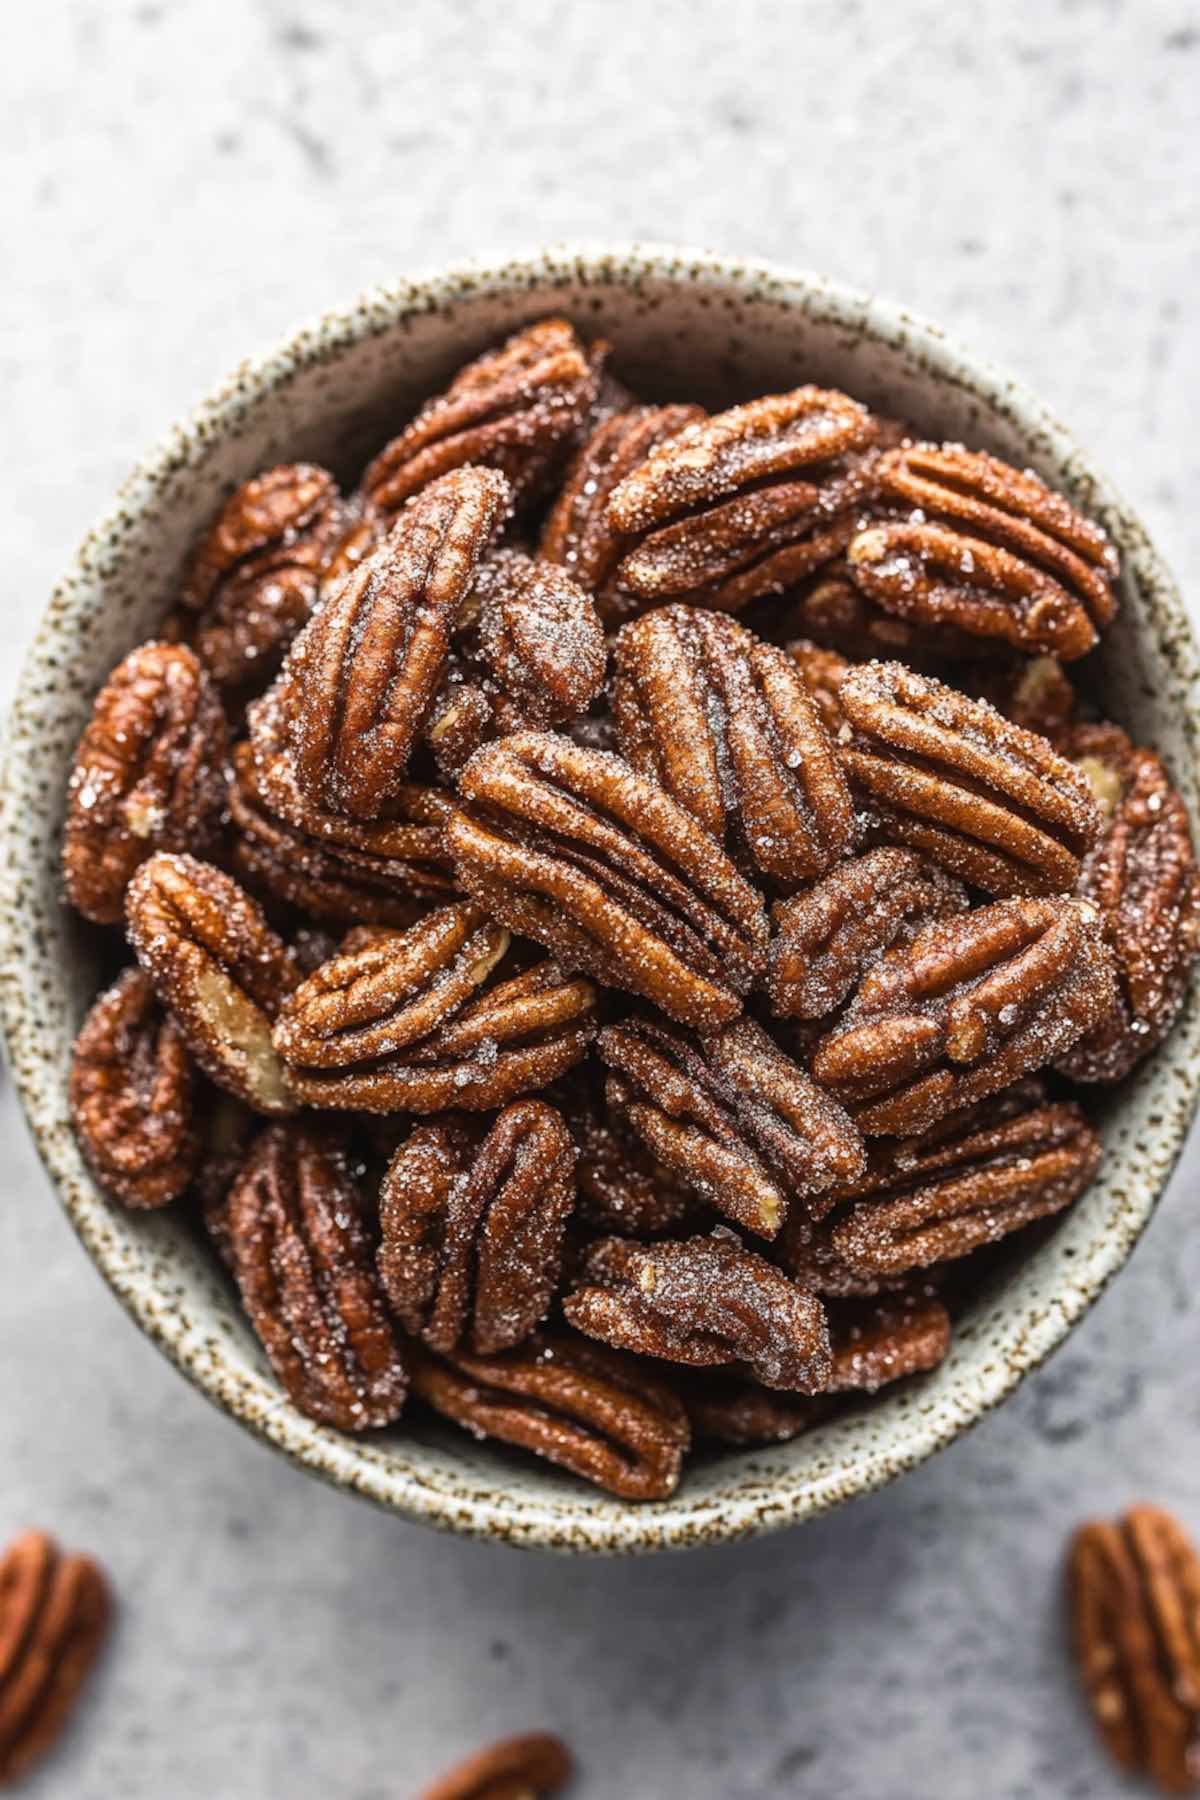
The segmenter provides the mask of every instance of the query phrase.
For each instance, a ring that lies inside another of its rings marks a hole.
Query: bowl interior
[[[672,253],[546,254],[525,262],[372,291],[350,310],[326,316],[275,352],[240,369],[127,480],[113,512],[85,541],[46,613],[23,677],[11,727],[4,821],[4,999],[13,1069],[42,1154],[79,1235],[138,1324],[221,1406],[315,1472],[397,1510],[457,1530],[564,1549],[645,1550],[731,1538],[797,1520],[880,1483],[941,1447],[1000,1398],[1059,1341],[1127,1256],[1165,1183],[1194,1105],[1199,1025],[1193,996],[1169,1044],[1102,1108],[1107,1151],[1099,1180],[1035,1250],[1008,1258],[961,1325],[941,1370],[789,1445],[700,1459],[669,1503],[636,1509],[472,1438],[418,1422],[358,1443],[308,1421],[284,1400],[212,1261],[178,1218],[130,1216],[100,1196],[77,1152],[66,1115],[68,1049],[84,1010],[113,965],[112,937],[81,927],[62,905],[57,855],[67,771],[94,694],[117,659],[153,632],[170,605],[187,545],[236,482],[273,461],[313,458],[351,482],[370,453],[468,357],[509,330],[554,310],[613,343],[615,370],[645,398],[699,398],[715,405],[808,381],[837,385],[932,436],[960,439],[1035,468],[1106,525],[1123,555],[1123,612],[1088,674],[1110,714],[1164,753],[1197,818],[1193,644],[1179,600],[1140,527],[1063,431],[1032,398],[900,311],[809,278]]]

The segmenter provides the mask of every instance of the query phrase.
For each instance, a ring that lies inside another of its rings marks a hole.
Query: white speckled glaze
[[[175,1218],[130,1216],[99,1194],[73,1142],[66,1097],[69,1044],[101,977],[103,938],[74,921],[62,903],[57,854],[67,768],[94,694],[116,660],[153,631],[169,604],[188,542],[236,482],[273,461],[310,456],[351,477],[367,454],[467,357],[518,325],[555,310],[614,342],[616,370],[647,396],[726,401],[811,380],[835,384],[938,437],[959,438],[1033,467],[1106,525],[1123,558],[1122,613],[1099,655],[1099,685],[1110,713],[1164,753],[1197,818],[1196,649],[1178,594],[1140,524],[1063,429],[1031,395],[899,308],[781,268],[662,248],[570,247],[371,290],[238,369],[128,477],[107,517],[84,541],[49,605],[24,671],[10,725],[0,877],[3,1010],[13,1074],[44,1162],[79,1237],[134,1321],[213,1402],[310,1471],[381,1505],[449,1530],[566,1551],[643,1552],[733,1539],[789,1525],[880,1485],[942,1448],[1001,1400],[1059,1344],[1126,1259],[1150,1217],[1183,1142],[1200,1082],[1200,1014],[1194,990],[1167,1046],[1104,1106],[1105,1159],[1099,1179],[1076,1208],[993,1283],[960,1326],[942,1369],[788,1445],[699,1459],[669,1502],[641,1508],[621,1503],[549,1468],[425,1423],[356,1441],[309,1421],[284,1399],[209,1257]]]

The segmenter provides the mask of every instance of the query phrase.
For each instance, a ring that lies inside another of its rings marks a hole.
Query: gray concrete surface
[[[452,0],[44,0],[7,13],[0,75],[4,278],[0,301],[6,459],[0,646],[6,692],[23,642],[63,559],[135,455],[242,353],[372,280],[462,255],[574,234],[655,237],[785,258],[903,298],[1030,380],[1075,427],[1147,516],[1186,587],[1200,592],[1200,486],[1196,92],[1200,15],[1192,5],[1036,0],[977,5],[606,0],[606,5]],[[971,1438],[891,1491],[790,1536],[682,1560],[611,1566],[547,1561],[433,1537],[319,1488],[237,1432],[180,1382],[118,1312],[60,1218],[5,1091],[0,1324],[0,1532],[38,1519],[106,1559],[123,1601],[113,1650],[66,1744],[28,1791],[48,1800],[404,1800],[443,1760],[495,1732],[545,1722],[573,1740],[594,1800],[746,1800],[791,1795],[858,1800],[1088,1800],[1125,1791],[1103,1765],[1065,1675],[1055,1583],[1062,1536],[1080,1515],[1150,1492],[1200,1527],[1194,1156],[1132,1265],[1058,1359]]]

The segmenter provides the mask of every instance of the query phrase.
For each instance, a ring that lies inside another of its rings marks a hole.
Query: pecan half
[[[418,1800],[539,1800],[560,1790],[572,1775],[572,1758],[563,1742],[548,1733],[530,1733],[493,1743],[455,1765],[418,1796]]]
[[[751,1379],[732,1373],[708,1370],[696,1375],[681,1374],[676,1380],[695,1439],[744,1447],[788,1442],[830,1416],[831,1402],[824,1396],[772,1390]]]
[[[549,318],[530,326],[461,369],[444,393],[427,402],[413,420],[371,463],[362,479],[365,493],[385,513],[392,513],[435,479],[470,464],[503,472],[519,501],[537,489],[584,419],[595,397],[596,376],[574,328],[562,318]]]
[[[658,1161],[709,1203],[745,1227],[767,1238],[777,1234],[794,1197],[819,1214],[826,1208],[821,1196],[860,1172],[865,1162],[861,1136],[843,1108],[780,1051],[757,1023],[743,1018],[701,1039],[655,1021],[629,1021],[603,1029],[597,1047],[612,1072],[608,1085],[609,1106],[642,1138]]]
[[[458,1350],[448,1357],[436,1356],[414,1344],[412,1348],[412,1391],[435,1410],[480,1438],[492,1438],[530,1451],[623,1498],[640,1501],[664,1500],[675,1491],[690,1438],[686,1414],[675,1393],[635,1360],[571,1335],[555,1332],[502,1355],[483,1359]]]
[[[711,1235],[645,1245],[619,1237],[599,1240],[585,1255],[581,1283],[563,1300],[564,1315],[576,1329],[617,1347],[694,1367],[746,1363],[759,1381],[768,1387],[820,1392],[830,1374],[830,1346],[825,1312],[818,1299],[740,1243],[735,1234],[720,1226]]]
[[[899,660],[915,668],[933,667],[980,658],[980,639],[945,623],[931,625],[890,613],[872,603],[854,584],[840,556],[783,604],[787,632],[813,641],[859,662],[874,657]]]
[[[302,979],[298,960],[271,929],[257,904],[229,877],[211,865],[187,856],[163,853],[144,864],[130,884],[127,899],[129,941],[160,998],[178,1020],[194,1059],[211,1079],[261,1112],[291,1112],[296,1105],[284,1068],[271,1043],[271,1021],[285,995]]]
[[[504,1108],[481,1139],[464,1119],[449,1116],[418,1126],[392,1159],[380,1192],[381,1245],[378,1262],[383,1287],[404,1329],[436,1350],[451,1351],[464,1340],[474,1352],[486,1355],[520,1344],[546,1316],[560,1272],[565,1225],[575,1200],[575,1145],[559,1112],[541,1100],[527,1099]]]
[[[612,705],[621,752],[634,768],[653,778],[697,819],[743,869],[789,890],[822,873],[848,851],[855,832],[854,810],[838,756],[799,670],[782,650],[757,639],[733,618],[681,605],[653,611],[623,627],[616,643]]]
[[[1178,1521],[1158,1507],[1143,1504],[1130,1509],[1114,1523],[1094,1521],[1081,1526],[1071,1538],[1067,1568],[1069,1611],[1078,1672],[1097,1727],[1110,1754],[1125,1770],[1145,1772],[1167,1794],[1193,1793],[1200,1784],[1195,1750],[1200,1724],[1200,1557]]]
[[[912,508],[908,516],[871,524],[851,539],[846,561],[853,580],[870,600],[887,610],[932,626],[943,624],[1028,651],[1075,659],[1090,650],[1117,610],[1112,584],[1118,573],[1117,555],[1104,533],[1029,471],[1019,471],[985,452],[969,452],[959,445],[908,444],[883,453],[874,476],[882,503]]]
[[[69,1104],[77,1140],[101,1187],[128,1207],[145,1210],[166,1205],[190,1183],[201,1149],[194,1123],[192,1065],[181,1028],[161,1008],[151,982],[139,968],[130,967],[95,1001],[75,1041],[69,1083]]]
[[[824,1018],[844,1002],[883,953],[898,943],[910,942],[918,929],[930,920],[964,911],[969,903],[963,885],[910,850],[881,847],[845,861],[806,892],[776,905],[766,991],[773,1011],[780,1016],[814,1020]]]
[[[291,1123],[270,1126],[260,1133],[223,1199],[210,1211],[209,1224],[228,1256],[248,1315],[274,1371],[293,1402],[310,1417],[348,1432],[390,1424],[403,1409],[408,1375],[377,1280],[362,1219],[362,1202],[341,1153],[313,1130]]]
[[[622,589],[614,576],[627,540],[608,520],[607,503],[617,485],[643,463],[653,448],[706,417],[702,408],[692,405],[643,406],[621,411],[599,423],[575,457],[543,526],[537,554],[544,560],[562,565],[593,595],[602,618],[611,623],[642,609],[644,601]]]
[[[441,908],[404,933],[376,933],[313,973],[283,1004],[275,1030],[275,1049],[288,1065],[292,1090],[307,1104],[378,1112],[433,1112],[448,1108],[487,1109],[544,1086],[581,1060],[594,1033],[595,990],[588,981],[566,978],[551,960],[502,980],[492,979],[510,945],[509,933],[475,905],[463,903]]]
[[[797,666],[830,736],[837,740],[845,721],[838,699],[841,682],[853,665],[848,659],[835,650],[824,647],[808,639],[801,638],[790,641],[784,646],[785,652]]]
[[[642,994],[675,1019],[700,1024],[716,1024],[738,1014],[742,997],[766,958],[767,928],[761,899],[695,819],[659,788],[615,755],[589,750],[553,734],[520,733],[477,751],[460,778],[461,809],[449,820],[447,841],[460,883],[512,929],[548,946],[566,967],[581,969],[614,986]]]
[[[122,920],[126,887],[137,868],[158,849],[206,849],[216,842],[225,796],[226,725],[219,698],[194,653],[185,647],[154,642],[136,648],[118,665],[97,698],[90,721],[79,742],[68,787],[63,866],[67,893],[73,905],[88,918],[106,925]]]
[[[997,896],[1073,891],[1084,855],[1099,838],[1103,824],[1085,776],[1040,737],[1005,720],[993,707],[894,663],[861,665],[844,678],[838,699],[854,733],[842,753],[850,780],[873,812],[879,833],[918,849],[962,879]]]
[[[818,1044],[812,1059],[813,1075],[853,1109],[859,1128],[870,1134],[896,1135],[923,1131],[945,1114],[993,1094],[1064,1053],[1109,1011],[1115,989],[1112,959],[1101,932],[1096,909],[1089,902],[1060,898],[1017,898],[928,924],[907,947],[890,952],[868,972],[844,1019]]]
[[[293,644],[281,678],[296,784],[313,805],[361,820],[386,817],[403,784],[407,762],[443,679],[452,631],[483,554],[509,503],[509,489],[503,477],[493,470],[462,468],[441,478],[408,504],[379,548],[346,578]]]
[[[1044,737],[1065,756],[1071,759],[1068,740],[1077,705],[1076,691],[1056,658],[1044,655],[1031,658],[1022,658],[1011,665],[988,663],[964,672],[964,685],[991,704],[1012,723]]]
[[[870,489],[873,457],[863,454],[875,443],[878,427],[868,411],[844,393],[807,386],[786,394],[767,396],[689,426],[656,447],[611,493],[606,516],[611,528],[637,541],[624,553],[614,576],[618,584],[650,604],[680,599],[734,611],[765,593],[779,592],[838,554],[852,535],[856,513]]]
[[[576,1182],[578,1191],[577,1216],[584,1225],[604,1233],[643,1238],[658,1235],[677,1225],[695,1205],[691,1191],[650,1155],[644,1143],[604,1101],[581,1083],[562,1083],[563,1091],[555,1095],[577,1146]]]
[[[1117,967],[1117,998],[1111,1013],[1057,1063],[1061,1070],[1079,1081],[1115,1081],[1127,1073],[1167,1035],[1183,1003],[1193,963],[1200,952],[1200,883],[1186,808],[1161,759],[1153,751],[1137,748],[1111,726],[1077,727],[1065,747],[1112,807],[1105,834],[1085,860],[1078,891],[1097,905]]]
[[[78,1553],[62,1554],[47,1533],[32,1529],[15,1538],[0,1559],[0,1786],[17,1781],[53,1744],[61,1732],[107,1632],[111,1606],[107,1580],[92,1558]]]

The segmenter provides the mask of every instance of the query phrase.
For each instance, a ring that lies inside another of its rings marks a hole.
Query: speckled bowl
[[[899,308],[788,270],[664,249],[555,249],[493,268],[475,267],[373,290],[240,367],[130,475],[101,524],[85,539],[47,609],[24,671],[11,725],[3,816],[3,1008],[14,1075],[44,1162],[80,1239],[133,1319],[186,1376],[229,1414],[310,1471],[401,1514],[467,1534],[572,1551],[643,1552],[732,1539],[792,1524],[882,1484],[946,1445],[1004,1397],[1059,1344],[1127,1257],[1153,1211],[1185,1136],[1200,1079],[1200,1019],[1194,995],[1167,1046],[1105,1105],[1106,1156],[1100,1179],[1054,1232],[993,1282],[959,1330],[940,1371],[789,1445],[698,1460],[669,1503],[629,1507],[548,1468],[424,1423],[359,1442],[309,1421],[283,1398],[211,1260],[173,1217],[130,1217],[99,1194],[75,1146],[67,1116],[68,1047],[100,979],[100,939],[78,927],[61,903],[58,850],[67,767],[94,694],[115,661],[154,630],[172,598],[186,545],[237,480],[274,461],[309,456],[347,474],[466,358],[511,329],[555,309],[615,343],[619,371],[644,394],[725,401],[812,380],[839,385],[935,436],[957,437],[1034,467],[1105,524],[1123,556],[1123,611],[1101,654],[1100,682],[1113,715],[1164,752],[1197,818],[1196,649],[1177,593],[1141,526],[1067,433],[1031,395]]]

